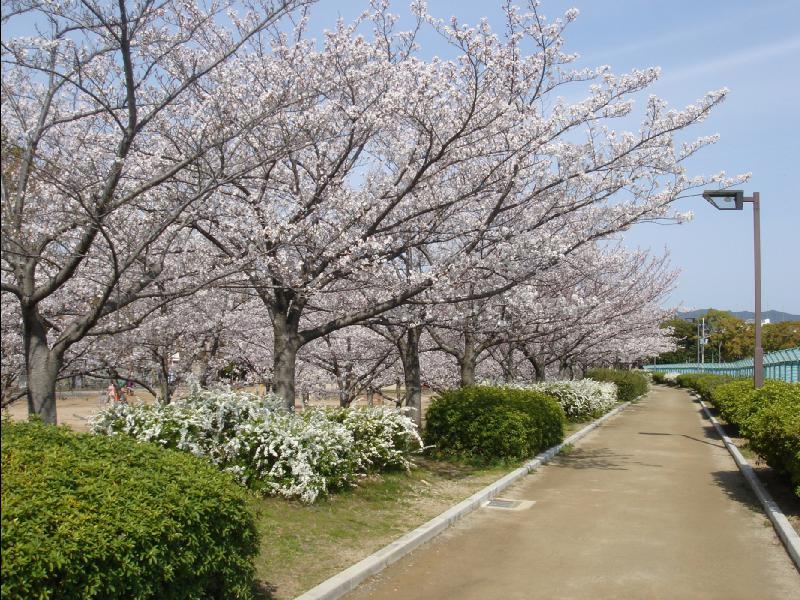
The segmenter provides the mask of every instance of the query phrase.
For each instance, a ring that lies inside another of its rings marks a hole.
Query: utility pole
[[[704,356],[706,339],[705,338],[706,333],[705,330],[705,316],[701,320],[701,327],[700,350],[700,363],[703,364],[706,362]]]

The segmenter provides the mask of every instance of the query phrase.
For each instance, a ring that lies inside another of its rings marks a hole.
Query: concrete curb
[[[701,406],[706,416],[712,423],[738,467],[758,499],[797,569],[800,570],[800,537],[769,493],[763,486],[753,468],[734,443],[724,432],[718,420],[712,415],[703,401],[697,394],[693,393]]]
[[[335,600],[352,590],[362,582],[433,538],[452,525],[458,520],[497,496],[501,492],[515,482],[552,459],[565,446],[576,442],[603,423],[627,408],[632,403],[626,402],[615,408],[608,413],[566,438],[563,442],[544,451],[523,465],[417,528],[411,531],[380,550],[323,582],[299,596],[294,600]]]

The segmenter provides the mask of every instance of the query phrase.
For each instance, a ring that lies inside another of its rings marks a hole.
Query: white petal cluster
[[[599,382],[589,379],[577,380],[543,382],[523,385],[527,389],[531,389],[542,392],[555,398],[562,407],[568,419],[574,421],[583,421],[599,417],[611,410],[617,404],[617,389],[615,384],[610,382]]]
[[[151,442],[204,457],[220,468],[233,474],[238,482],[264,494],[277,495],[310,503],[332,490],[355,485],[364,474],[389,469],[409,469],[410,454],[423,446],[413,421],[400,411],[382,408],[358,409],[308,409],[298,413],[284,412],[281,400],[268,395],[264,397],[235,391],[212,391],[195,388],[190,395],[170,404],[116,404],[108,407],[91,419],[90,428],[94,434],[128,435],[142,442]]]

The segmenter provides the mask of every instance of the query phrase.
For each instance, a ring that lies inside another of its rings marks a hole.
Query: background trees
[[[674,317],[662,323],[662,327],[670,332],[670,336],[679,347],[675,351],[659,354],[658,361],[664,363],[696,362],[697,358],[698,319],[704,318],[707,340],[705,347],[705,361],[710,362],[726,362],[752,357],[754,350],[754,323],[737,317],[728,311],[710,309],[702,316],[688,320],[678,317]],[[784,321],[776,323],[763,324],[762,345],[765,352],[800,347],[800,321]]]

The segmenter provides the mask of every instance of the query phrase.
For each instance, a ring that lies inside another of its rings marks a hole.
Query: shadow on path
[[[711,474],[716,485],[721,488],[730,499],[735,501],[744,506],[763,515],[763,511],[760,504],[744,478],[738,469],[735,470],[711,472]]]
[[[715,443],[707,440],[713,438],[709,433],[714,431],[713,427],[704,427],[707,439],[701,439],[685,434],[676,434],[657,432],[638,432],[639,435],[662,436],[672,436],[676,435],[705,444],[725,449],[724,443]]]
[[[593,449],[575,448],[567,455],[556,457],[550,464],[557,467],[582,470],[587,469],[616,470],[629,470],[628,465],[638,465],[650,467],[662,467],[663,465],[632,460],[633,455],[616,452],[608,448],[597,448]]]

